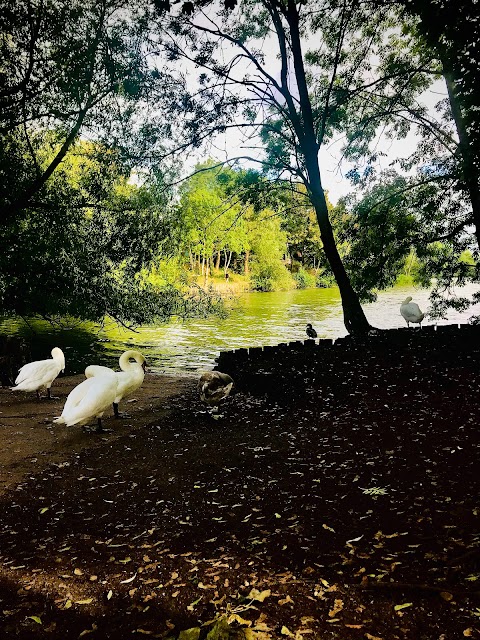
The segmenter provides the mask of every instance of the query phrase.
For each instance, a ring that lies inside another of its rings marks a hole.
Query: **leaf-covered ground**
[[[450,640],[480,636],[480,548],[478,487],[480,374],[476,349],[404,349],[377,350],[373,357],[330,355],[311,372],[296,371],[295,389],[301,379],[305,391],[274,400],[239,392],[229,399],[222,420],[215,421],[203,412],[193,388],[167,403],[170,410],[148,426],[88,447],[94,436],[85,435],[87,448],[27,479],[0,498],[0,638],[5,639],[135,638],[139,637],[224,638],[231,637],[264,640],[269,638]]]

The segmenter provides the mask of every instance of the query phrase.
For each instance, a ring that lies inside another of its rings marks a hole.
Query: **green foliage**
[[[373,299],[372,290],[386,288],[393,285],[404,264],[414,237],[418,230],[418,221],[404,196],[405,180],[399,176],[390,180],[386,179],[383,184],[375,185],[365,197],[355,202],[350,201],[353,206],[348,211],[345,202],[340,203],[334,214],[340,230],[339,235],[342,240],[348,242],[349,246],[345,258],[345,263],[356,289],[364,299]]]
[[[168,317],[173,314],[204,313],[218,303],[197,292],[190,296],[167,280],[157,284],[146,276],[165,236],[163,212],[168,205],[165,195],[161,199],[153,196],[155,189],[131,184],[124,178],[115,154],[94,144],[82,142],[73,146],[44,188],[42,206],[38,209],[25,209],[15,219],[15,223],[1,229],[2,242],[9,249],[0,255],[0,309],[3,314],[40,315],[47,317],[58,315],[100,321],[108,314],[122,323],[140,323]],[[48,155],[55,152],[49,144],[38,148],[38,157],[48,164]]]
[[[252,248],[254,256],[252,263],[252,288],[261,291],[284,290],[293,288],[292,278],[282,261],[286,251],[286,234],[282,231],[279,219],[272,216],[272,211],[264,210],[265,218],[254,230],[252,236]]]
[[[295,281],[298,289],[315,288],[317,280],[315,275],[311,274],[302,267],[301,267],[292,275]]]
[[[382,181],[371,188],[364,197],[354,198],[350,197],[339,203],[334,213],[338,235],[346,247],[345,263],[351,274],[352,281],[364,299],[375,299],[375,289],[384,289],[396,283],[413,283],[426,287],[435,286],[431,295],[432,308],[430,315],[434,317],[444,317],[449,306],[461,310],[467,308],[467,300],[455,295],[455,287],[478,279],[478,251],[472,250],[471,235],[467,232],[469,217],[468,207],[460,195],[444,191],[443,176],[428,182],[419,182],[416,177],[404,178],[391,171],[382,175]]]

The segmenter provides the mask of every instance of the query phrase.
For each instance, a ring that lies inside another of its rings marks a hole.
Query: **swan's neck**
[[[119,362],[120,367],[122,371],[129,371],[133,369],[142,369],[141,365],[142,362],[139,356],[138,352],[132,351],[127,351],[120,357]],[[132,357],[136,361],[134,362],[129,361]]]
[[[52,357],[54,361],[58,363],[59,366],[61,366],[61,370],[65,370],[65,358],[63,352],[57,352],[59,351],[52,353]]]

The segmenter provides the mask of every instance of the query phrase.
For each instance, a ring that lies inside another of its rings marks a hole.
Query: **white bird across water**
[[[40,395],[39,390],[46,387],[48,399],[55,399],[51,394],[50,389],[53,382],[57,377],[61,371],[65,370],[65,358],[61,349],[56,347],[51,350],[52,359],[30,362],[19,369],[19,373],[15,381],[16,386],[11,389],[15,391],[19,390],[24,391],[31,392],[35,391],[38,399],[40,399]]]
[[[144,357],[140,352],[133,350],[128,350],[122,354],[119,360],[119,364],[122,371],[116,372],[110,368],[99,365],[91,365],[85,369],[85,375],[88,379],[101,376],[110,375],[115,375],[117,382],[117,393],[115,399],[112,401],[115,418],[128,417],[128,414],[119,414],[118,406],[121,400],[133,394],[142,384],[144,380],[146,361]],[[135,362],[130,362],[132,358]]]
[[[420,309],[417,303],[411,302],[412,298],[410,295],[405,300],[400,307],[400,312],[403,317],[407,323],[407,327],[409,327],[409,323],[419,323],[421,328],[421,323],[425,316],[425,315]]]

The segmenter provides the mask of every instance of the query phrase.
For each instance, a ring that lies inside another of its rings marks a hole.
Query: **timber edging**
[[[373,377],[381,375],[382,368],[397,369],[399,375],[410,369],[427,366],[444,367],[461,359],[468,360],[474,359],[480,364],[480,325],[454,324],[436,326],[432,325],[422,328],[403,328],[384,330],[374,330],[363,336],[346,336],[342,338],[297,341],[270,346],[245,348],[221,352],[216,361],[215,369],[231,375],[235,382],[235,389],[258,395],[271,395],[277,398],[299,396],[304,393],[310,379],[321,383],[322,373],[335,374],[340,381],[342,376],[356,370]]]

